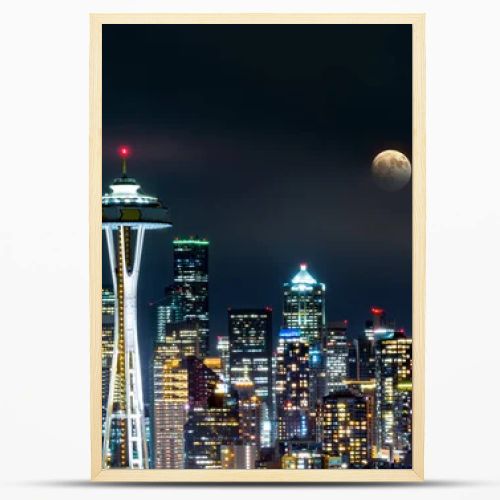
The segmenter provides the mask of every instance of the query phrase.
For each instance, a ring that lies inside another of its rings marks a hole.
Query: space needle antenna
[[[122,173],[122,177],[125,178],[127,177],[127,159],[130,155],[130,149],[126,146],[121,146],[119,150],[119,153],[122,160],[121,167]]]

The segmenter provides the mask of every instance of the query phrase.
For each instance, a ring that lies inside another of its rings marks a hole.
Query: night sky
[[[272,306],[276,337],[282,311],[282,285],[298,271],[299,262],[308,262],[311,274],[327,286],[327,321],[349,319],[351,337],[361,333],[371,305],[384,307],[397,324],[411,333],[411,184],[392,194],[378,189],[370,176],[371,159],[383,149],[398,149],[411,158],[411,26],[381,25],[110,25],[103,27],[103,188],[120,174],[120,161],[115,151],[120,144],[129,144],[134,152],[129,162],[129,175],[137,179],[146,193],[157,195],[171,211],[173,229],[146,233],[139,289],[139,325],[143,354],[148,358],[155,333],[155,313],[149,303],[162,297],[164,287],[172,281],[172,237],[198,235],[210,239],[210,313],[212,338],[227,332],[227,308]],[[110,283],[106,250],[104,245],[103,283]]]

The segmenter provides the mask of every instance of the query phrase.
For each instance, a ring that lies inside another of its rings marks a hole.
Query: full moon
[[[394,150],[385,150],[377,155],[372,162],[371,171],[376,184],[382,189],[388,191],[396,191],[404,187],[409,181],[411,177],[411,164],[407,157],[401,152]]]

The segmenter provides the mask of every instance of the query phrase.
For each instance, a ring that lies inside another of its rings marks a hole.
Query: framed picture
[[[90,254],[92,477],[93,481],[264,482],[423,481],[424,415],[425,147],[424,14],[92,14],[90,20]]]

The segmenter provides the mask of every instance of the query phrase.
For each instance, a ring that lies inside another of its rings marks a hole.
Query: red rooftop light
[[[127,146],[123,145],[118,148],[118,152],[119,156],[123,159],[125,159],[129,158],[131,154],[131,150],[129,146]]]
[[[385,311],[381,308],[373,307],[371,309],[371,313],[374,315],[379,316],[383,314],[384,312]]]

